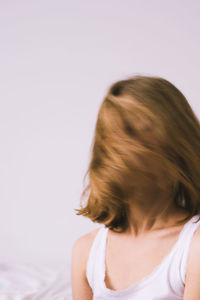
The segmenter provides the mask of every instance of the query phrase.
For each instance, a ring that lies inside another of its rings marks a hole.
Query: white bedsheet
[[[25,263],[0,263],[0,300],[48,300],[72,300],[71,288],[70,279],[70,267],[68,264],[59,270],[55,270],[42,266],[40,267]]]

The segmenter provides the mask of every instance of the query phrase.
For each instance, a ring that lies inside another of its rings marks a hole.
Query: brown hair
[[[128,228],[128,213],[130,198],[136,185],[155,178],[160,186],[164,188],[163,183],[155,174],[141,163],[146,157],[151,164],[161,166],[165,174],[164,179],[172,189],[172,200],[176,205],[185,209],[188,215],[182,222],[186,221],[193,216],[200,213],[200,123],[184,95],[169,81],[160,77],[137,75],[127,79],[118,81],[111,85],[99,109],[92,145],[90,163],[84,178],[89,174],[89,182],[81,194],[81,207],[76,214],[86,216],[94,222],[102,223],[114,231],[123,232]],[[83,199],[88,193],[87,202],[83,206]],[[151,139],[146,137],[151,133]]]

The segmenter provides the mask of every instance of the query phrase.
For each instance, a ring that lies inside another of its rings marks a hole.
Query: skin
[[[107,250],[107,266],[111,280],[108,277],[105,281],[107,288],[118,290],[126,288],[151,273],[154,268],[160,263],[165,255],[167,255],[173,245],[176,241],[178,235],[183,226],[174,226],[175,221],[181,217],[185,217],[187,214],[183,209],[178,209],[172,204],[166,209],[166,201],[170,201],[166,194],[159,192],[151,187],[147,187],[142,193],[138,191],[135,195],[138,199],[132,205],[130,211],[130,229],[123,234],[115,233],[109,230]],[[73,300],[93,300],[93,294],[86,277],[86,266],[91,246],[98,231],[97,229],[79,238],[74,244],[72,252],[72,268],[71,277],[73,296]],[[193,294],[198,286],[196,283],[196,287],[193,286],[186,290],[187,295],[184,296],[184,300],[196,300],[196,294],[191,299],[191,289]],[[158,255],[155,251],[154,247],[155,243],[160,243],[161,240],[163,244],[162,253]],[[197,276],[198,270],[194,274],[191,270],[194,266],[193,259],[188,273],[189,278]],[[191,286],[191,280],[187,278],[187,286]],[[135,253],[135,255],[130,261],[131,253]],[[122,274],[121,278],[116,276],[116,274]],[[198,253],[196,248],[192,252]],[[120,259],[118,254],[120,250],[121,254]],[[144,260],[145,256],[150,263]],[[140,265],[136,265],[139,260]],[[162,203],[159,199],[163,199]],[[116,273],[116,270],[121,271]],[[163,198],[160,197],[162,193]],[[132,216],[134,210],[134,217]]]
[[[183,209],[179,208],[173,203],[169,188],[164,191],[158,188],[155,184],[145,183],[142,188],[138,188],[134,193],[134,201],[130,199],[130,205],[129,210],[130,214],[129,221],[129,227],[123,234],[110,231],[109,229],[108,234],[106,252],[106,275],[105,282],[108,289],[118,290],[125,289],[144,278],[152,272],[156,266],[160,264],[165,256],[169,253],[172,247],[175,243],[184,224],[179,225],[175,225],[176,221],[187,216],[187,212]]]
[[[131,237],[138,237],[144,235],[142,234],[150,233],[158,229],[164,228],[171,225],[178,219],[183,215],[186,216],[187,212],[183,209],[177,207],[172,200],[171,194],[166,192],[170,190],[166,188],[166,191],[159,190],[158,188],[156,189],[155,183],[150,186],[143,186],[142,189],[139,189],[134,192],[134,201],[130,201],[129,211],[130,213],[129,224],[129,228],[127,232]]]
[[[173,203],[169,180],[165,180],[168,173],[164,174],[162,169],[158,166],[150,166],[147,161],[141,159],[141,163],[145,164],[147,168],[152,168],[157,178],[164,181],[162,185],[157,185],[155,178],[151,181],[147,182],[141,182],[134,191],[134,195],[130,198],[129,217],[129,227],[125,233],[115,233],[110,230],[108,232],[108,238],[106,250],[106,263],[107,273],[105,283],[108,288],[118,290],[126,288],[139,281],[146,276],[151,273],[154,268],[161,263],[162,259],[167,255],[176,241],[179,234],[184,224],[177,226],[174,222],[187,216],[187,212],[182,208],[178,207]],[[72,250],[72,256],[71,279],[73,300],[93,300],[93,294],[86,277],[86,266],[90,250],[95,237],[99,229],[97,229],[76,240]],[[200,299],[200,265],[199,261],[200,245],[200,227],[195,233],[191,243],[186,274],[186,282],[183,300],[195,300]],[[160,253],[156,253],[155,245],[159,245]]]

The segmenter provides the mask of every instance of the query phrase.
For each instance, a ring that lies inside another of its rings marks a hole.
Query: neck
[[[129,206],[129,233],[135,236],[143,235],[150,232],[166,227],[170,224],[177,221],[177,217],[183,216],[183,209],[178,207],[174,204],[172,195],[158,191],[158,190],[154,191],[142,192],[141,191],[134,194],[133,200],[129,201],[130,205]]]

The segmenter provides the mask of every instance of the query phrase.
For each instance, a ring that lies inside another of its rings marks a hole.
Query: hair
[[[134,188],[148,181],[155,182],[161,188],[171,187],[171,193],[175,206],[183,208],[188,214],[186,218],[178,221],[179,224],[200,213],[200,123],[184,95],[174,85],[164,78],[159,77],[136,75],[136,76],[115,82],[109,88],[99,108],[91,150],[91,157],[87,171],[84,177],[84,182],[88,174],[89,180],[81,195],[80,209],[76,209],[78,215],[82,215],[95,222],[101,223],[112,230],[118,232],[124,232],[128,227],[129,205],[134,199]],[[158,166],[165,176],[160,176],[150,168],[146,168],[145,161],[154,166]],[[87,202],[83,203],[86,196]]]

